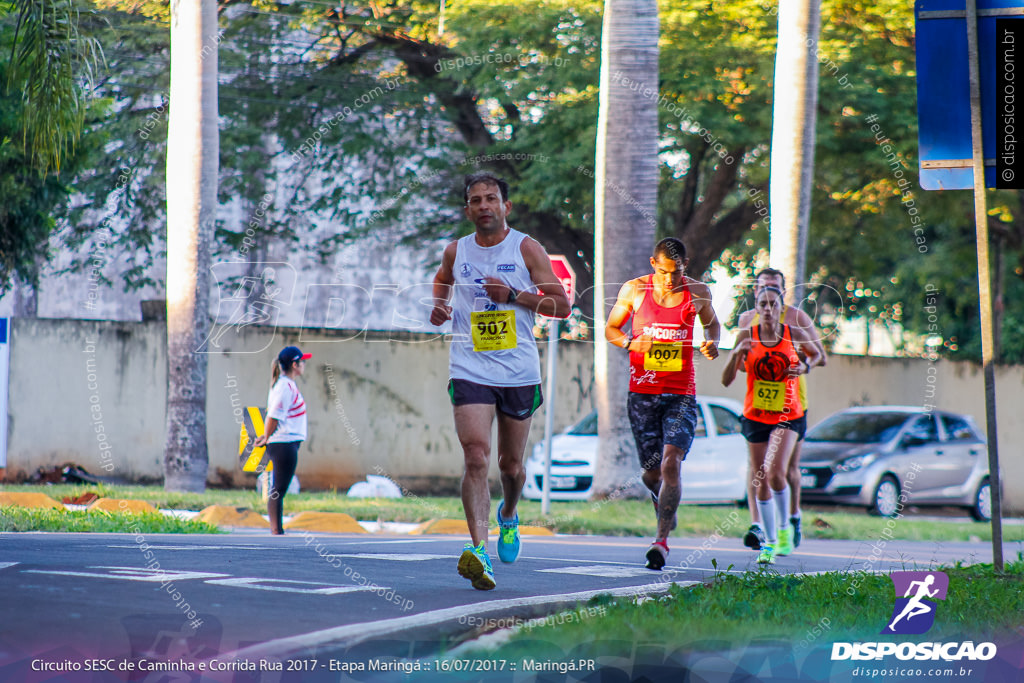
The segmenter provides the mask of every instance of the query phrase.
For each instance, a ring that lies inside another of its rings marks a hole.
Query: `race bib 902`
[[[503,310],[501,311],[492,311],[472,312],[471,317],[471,330],[474,352],[514,349],[517,345],[515,310]]]

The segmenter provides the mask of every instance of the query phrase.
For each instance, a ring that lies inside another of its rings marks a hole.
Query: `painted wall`
[[[207,411],[211,482],[252,485],[253,477],[240,472],[236,461],[242,406],[265,405],[272,360],[282,346],[293,343],[314,354],[299,385],[309,407],[309,438],[300,451],[299,476],[305,488],[345,488],[369,474],[389,475],[410,491],[455,493],[463,467],[447,394],[447,345],[442,337],[426,334],[297,328],[244,327],[233,333],[209,359]],[[25,477],[40,467],[74,462],[95,473],[137,480],[160,480],[162,473],[166,375],[164,324],[148,323],[18,318],[12,321],[7,479]],[[850,405],[877,404],[927,405],[972,415],[984,431],[984,395],[981,368],[977,364],[927,360],[832,356],[827,367],[813,370],[809,380],[810,424]],[[1015,412],[1024,402],[1024,367],[997,367],[997,396],[1000,403],[1000,451],[1007,510],[1024,511],[1024,423]],[[562,341],[559,353],[559,389],[545,404],[554,406],[556,430],[570,424],[595,407],[592,344]],[[699,392],[742,399],[742,381],[726,389],[718,382],[725,360],[701,360],[696,364]],[[543,437],[543,408],[534,419],[529,449]]]

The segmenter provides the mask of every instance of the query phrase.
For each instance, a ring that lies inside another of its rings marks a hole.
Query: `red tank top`
[[[689,289],[682,290],[683,299],[679,305],[667,309],[654,302],[652,276],[648,275],[641,284],[642,298],[640,306],[634,311],[631,326],[633,336],[638,337],[645,333],[655,343],[647,354],[630,351],[630,392],[646,394],[670,394],[695,395],[692,337],[696,312]]]
[[[783,338],[770,347],[759,340],[759,325],[751,327],[751,347],[746,357],[747,389],[744,406],[744,416],[751,420],[767,424],[775,424],[800,418],[805,413],[799,398],[798,378],[787,378],[787,369],[800,363],[791,336],[789,326],[783,325]]]

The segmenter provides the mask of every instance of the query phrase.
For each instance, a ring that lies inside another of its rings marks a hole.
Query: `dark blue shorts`
[[[664,445],[669,444],[680,449],[684,457],[691,447],[697,425],[697,407],[695,395],[663,394],[645,394],[629,392],[627,406],[631,426],[641,466],[645,470],[660,468]]]

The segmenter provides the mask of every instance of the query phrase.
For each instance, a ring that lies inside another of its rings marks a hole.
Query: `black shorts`
[[[768,441],[771,433],[776,428],[790,429],[798,435],[798,441],[803,439],[807,427],[806,414],[794,420],[781,422],[777,424],[770,424],[758,422],[741,415],[741,427],[743,435],[749,443],[763,443]]]
[[[529,419],[543,402],[540,384],[517,387],[494,387],[460,379],[449,379],[448,392],[453,405],[482,404],[495,405],[497,410],[515,419],[522,420]]]
[[[645,394],[629,392],[627,402],[628,413],[641,467],[645,470],[652,470],[660,467],[665,443],[675,446],[682,450],[684,459],[692,444],[696,428],[697,418],[696,398],[692,395],[664,394]]]

